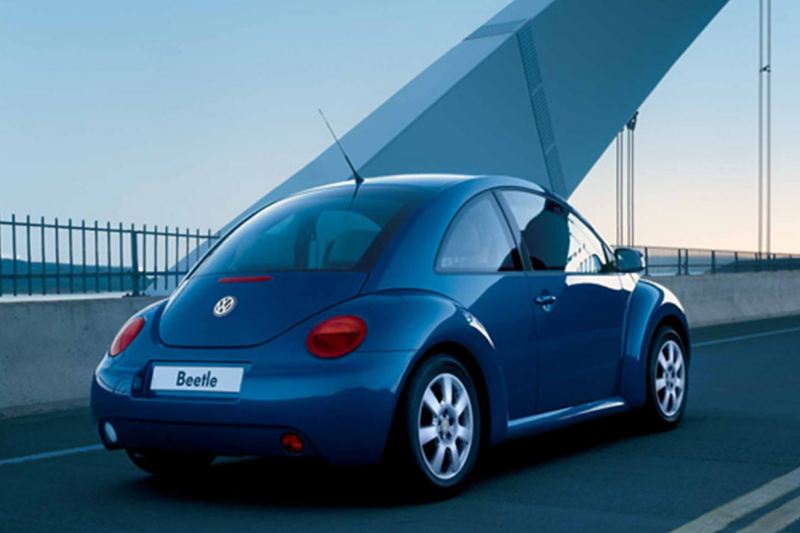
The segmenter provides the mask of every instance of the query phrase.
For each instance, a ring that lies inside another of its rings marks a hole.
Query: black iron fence
[[[64,222],[56,218],[49,222],[43,217],[33,221],[29,215],[23,218],[12,215],[7,220],[0,216],[0,296],[123,292],[137,295],[149,290],[172,288],[218,237],[209,230],[202,232],[196,229],[129,225],[68,220]]]
[[[208,230],[202,232],[198,229],[141,226],[68,220],[64,222],[56,218],[49,222],[43,217],[33,221],[29,215],[23,218],[12,215],[7,220],[0,216],[0,297],[6,296],[121,292],[135,294],[168,289],[175,286],[219,236]],[[645,276],[666,276],[790,270],[800,270],[800,254],[761,254],[752,252],[640,246],[646,265]]]
[[[800,270],[800,254],[785,254],[701,249],[640,246],[637,249],[644,255],[646,264],[645,275],[654,276],[696,275],[705,274],[791,270]]]

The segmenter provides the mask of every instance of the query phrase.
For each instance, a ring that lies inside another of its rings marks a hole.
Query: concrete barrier
[[[93,372],[117,331],[129,316],[157,299],[147,297],[108,298],[10,302],[0,303],[0,417],[16,415],[86,402]]]
[[[121,325],[132,314],[157,299],[142,297],[46,301],[8,302],[0,303],[0,418],[61,407],[86,404],[91,376],[102,355]],[[770,272],[695,276],[661,277],[654,280],[671,289],[683,302],[692,327],[698,327],[796,314],[800,314],[800,272]]]
[[[684,305],[690,324],[693,328],[729,323],[800,314],[800,271],[779,271],[773,272],[663,277],[654,278],[654,281],[667,287],[674,292]]]

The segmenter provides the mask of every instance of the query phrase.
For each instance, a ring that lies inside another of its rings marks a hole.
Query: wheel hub
[[[438,440],[446,444],[450,444],[455,438],[455,434],[458,423],[453,407],[449,405],[443,405],[439,415],[435,420],[435,424],[437,428]]]

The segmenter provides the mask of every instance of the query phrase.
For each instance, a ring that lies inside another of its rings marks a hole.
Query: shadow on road
[[[212,504],[296,507],[381,508],[420,503],[386,468],[338,468],[314,462],[264,459],[221,461],[196,477],[174,480],[165,480],[144,476],[132,483],[126,482],[118,487],[121,492],[141,500],[151,497],[159,499],[183,499]],[[590,453],[607,444],[645,434],[629,415],[622,415],[503,444],[484,450],[475,477],[475,482],[467,491],[480,491],[482,482],[512,473],[524,472],[534,476],[538,465],[577,454]]]
[[[623,440],[651,434],[633,414],[625,413],[530,437],[501,444],[490,449],[483,456],[478,466],[477,480],[499,477],[509,473],[529,470],[534,474],[536,466],[562,458],[583,453],[591,453],[608,444]]]

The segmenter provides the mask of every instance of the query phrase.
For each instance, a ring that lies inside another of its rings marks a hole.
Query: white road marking
[[[789,333],[800,332],[800,327],[793,327],[784,329],[776,330],[745,335],[730,337],[719,339],[693,343],[693,347],[700,347],[709,346],[726,343],[752,339],[784,334]]]
[[[708,533],[721,531],[737,520],[769,504],[791,492],[800,488],[800,467],[788,473],[775,479],[750,492],[723,505],[676,529],[671,533]],[[800,509],[789,509],[788,513],[798,513]]]
[[[740,531],[739,533],[772,533],[779,532],[800,519],[800,496],[771,511]]]
[[[53,458],[65,456],[96,451],[104,449],[104,445],[99,444],[73,448],[35,454],[5,459],[0,459],[0,467],[8,465],[17,464]]]

